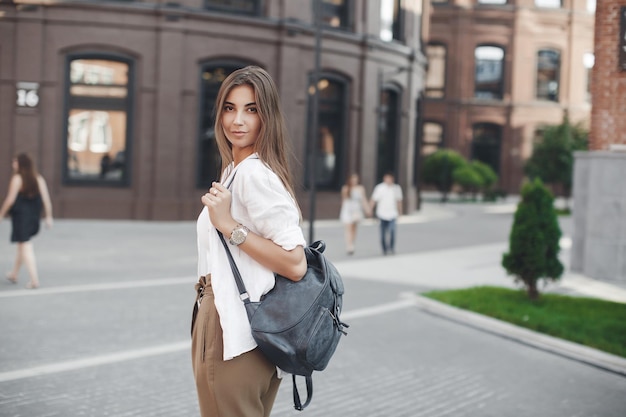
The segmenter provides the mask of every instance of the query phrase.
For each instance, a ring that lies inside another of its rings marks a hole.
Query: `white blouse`
[[[232,163],[222,175],[222,183],[228,186],[232,194],[231,213],[234,219],[248,228],[252,232],[270,240],[288,251],[306,244],[300,224],[300,215],[295,202],[275,173],[254,154],[241,162],[234,168]],[[220,317],[220,322],[223,332],[224,350],[224,360],[228,360],[256,348],[244,305],[240,297],[225,250],[209,217],[206,205],[197,219],[198,275],[203,276],[210,273],[216,308]],[[229,248],[237,265],[251,300],[256,301],[275,286],[274,273],[257,262],[239,248],[229,244]],[[226,242],[230,236],[225,236]]]

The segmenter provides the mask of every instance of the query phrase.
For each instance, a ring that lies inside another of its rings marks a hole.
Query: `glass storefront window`
[[[330,190],[338,190],[341,186],[341,178],[343,159],[343,151],[346,139],[347,97],[348,81],[330,74],[321,74],[318,83],[319,96],[318,127],[315,167],[316,188]],[[308,184],[311,161],[310,163],[309,152],[307,148],[305,157],[306,165],[306,180]],[[309,104],[309,111],[312,107],[312,96],[316,90],[310,85],[308,90]],[[307,125],[310,127],[312,112],[308,111],[309,119]]]
[[[201,84],[200,109],[199,146],[196,184],[198,188],[202,188],[209,187],[213,181],[218,180],[220,175],[221,161],[217,145],[215,139],[214,127],[215,121],[215,103],[222,81],[229,75],[236,70],[252,64],[244,62],[238,62],[229,61],[225,62],[208,62],[202,65],[200,70]]]
[[[87,57],[71,57],[68,61],[68,105],[65,119],[67,130],[64,176],[66,182],[77,183],[127,184],[129,180],[128,158],[129,154],[129,114],[131,107],[131,98],[129,92],[131,73],[131,61],[113,58],[85,56]]]
[[[394,172],[397,176],[397,163],[399,147],[398,135],[400,115],[400,91],[395,88],[387,88],[380,92],[380,102],[379,127],[380,129],[378,137],[376,179],[381,181],[384,174],[388,172]]]

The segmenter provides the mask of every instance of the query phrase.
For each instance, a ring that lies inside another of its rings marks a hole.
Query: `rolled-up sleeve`
[[[242,202],[252,223],[252,227],[262,236],[272,241],[286,250],[291,250],[298,246],[305,246],[306,244],[300,224],[300,214],[295,202],[276,174],[266,167],[259,161],[253,168],[243,173],[238,174],[236,190],[238,199]]]

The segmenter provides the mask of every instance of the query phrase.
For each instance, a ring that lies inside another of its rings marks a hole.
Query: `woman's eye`
[[[248,112],[255,113],[257,112],[257,108],[253,107],[249,107],[251,108],[248,108]]]
[[[223,110],[226,111],[232,111],[233,109],[233,107],[229,105],[225,106],[224,106]]]

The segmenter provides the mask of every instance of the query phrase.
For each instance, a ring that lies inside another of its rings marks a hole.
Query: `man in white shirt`
[[[402,201],[403,197],[401,187],[396,184],[393,173],[389,172],[383,176],[383,182],[379,184],[374,188],[370,202],[372,210],[376,207],[376,217],[380,219],[381,241],[383,254],[395,254],[395,241],[396,219],[402,212]]]

